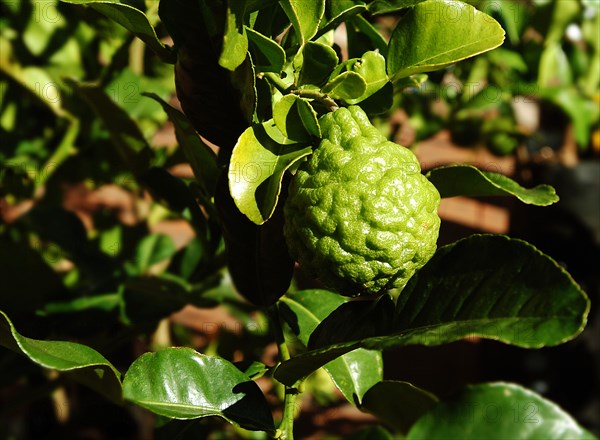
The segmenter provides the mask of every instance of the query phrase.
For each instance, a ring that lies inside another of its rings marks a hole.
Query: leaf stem
[[[299,394],[298,388],[294,387],[285,386],[284,407],[282,420],[278,430],[278,439],[283,440],[293,440],[293,429],[296,412],[296,401]],[[278,358],[280,363],[290,359],[290,355],[288,347],[285,340],[277,306],[274,305],[269,308],[269,312],[276,342],[278,347]]]

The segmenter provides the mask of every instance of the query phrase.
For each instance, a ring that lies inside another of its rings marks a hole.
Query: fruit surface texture
[[[319,121],[322,133],[322,141],[308,160],[301,165],[291,182],[285,206],[285,224],[284,231],[290,252],[304,270],[316,277],[327,286],[349,296],[376,293],[386,289],[403,287],[411,276],[430,259],[435,252],[440,223],[437,212],[440,200],[438,191],[421,172],[417,158],[410,150],[386,139],[370,122],[363,110],[356,105],[323,115]]]

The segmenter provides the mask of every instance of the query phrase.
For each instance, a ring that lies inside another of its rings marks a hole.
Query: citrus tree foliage
[[[63,380],[81,382],[119,405],[131,403],[157,414],[160,420],[217,417],[240,433],[257,430],[275,438],[292,439],[299,396],[322,367],[345,398],[358,408],[377,417],[381,425],[362,433],[387,439],[396,434],[410,438],[591,438],[590,434],[553,403],[517,385],[483,382],[444,400],[407,382],[385,380],[382,351],[409,345],[435,346],[474,336],[532,349],[565,343],[583,331],[590,305],[586,294],[560,265],[526,242],[499,235],[477,235],[437,248],[439,198],[458,196],[504,196],[543,207],[559,200],[552,187],[524,188],[508,177],[464,165],[436,168],[424,175],[413,152],[388,140],[370,121],[393,110],[406,87],[418,87],[425,75],[495,49],[503,43],[506,31],[484,9],[456,0],[383,1],[309,0],[162,0],[155,2],[105,0],[65,0],[56,8],[63,24],[30,23],[37,33],[55,35],[55,39],[18,41],[18,17],[31,12],[17,2],[4,5],[11,29],[0,38],[5,105],[0,123],[5,132],[17,132],[11,112],[43,111],[45,128],[34,128],[1,160],[34,164],[50,171],[31,180],[26,167],[2,174],[12,202],[35,199],[35,206],[10,228],[0,225],[2,279],[8,279],[0,313],[0,344],[40,367],[55,371]],[[116,366],[108,360],[120,341],[151,334],[161,320],[189,303],[201,308],[226,306],[250,329],[251,343],[240,347],[245,362],[184,347],[170,347],[147,353]],[[92,238],[78,217],[55,202],[66,181],[112,182],[117,174],[123,187],[152,197],[151,217],[185,219],[194,237],[183,249],[165,235],[148,233],[151,221],[139,230],[98,222]],[[47,258],[31,246],[31,236],[53,245],[76,269],[59,275]],[[160,152],[149,144],[149,135],[168,119],[175,128],[178,147]],[[283,413],[275,418],[257,380],[262,376],[281,390]],[[295,260],[323,283],[325,289],[296,289],[293,277]],[[466,414],[465,410],[493,404],[503,412],[494,424]],[[258,352],[274,339],[278,348],[278,361],[261,364]],[[57,84],[58,101],[37,90],[31,77]],[[193,176],[178,178],[166,169],[180,163],[190,164]],[[61,323],[63,316],[80,316],[88,327],[88,334],[76,334],[76,321]],[[381,14],[398,19],[391,32],[383,32],[377,23]],[[98,59],[71,60],[66,52],[83,58],[93,46],[102,49]],[[70,36],[73,47],[56,50],[56,40]],[[182,112],[169,96],[173,79]],[[346,43],[342,48],[333,35],[344,33]],[[33,56],[46,67],[41,69],[28,61]],[[132,60],[124,67],[122,57],[129,51]],[[36,276],[22,276],[23,264]],[[157,65],[144,73],[146,59]],[[27,97],[19,102],[13,89]]]

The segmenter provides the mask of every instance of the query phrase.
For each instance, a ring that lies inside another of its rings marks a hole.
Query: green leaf
[[[432,346],[448,343],[470,336],[483,337],[526,348],[538,348],[563,343],[579,334],[584,328],[589,310],[589,299],[567,272],[554,261],[526,242],[497,235],[475,235],[441,248],[427,264],[411,278],[398,299],[392,325],[373,325],[374,321],[382,319],[382,308],[372,307],[373,313],[358,309],[359,315],[342,314],[345,323],[352,322],[351,328],[333,320],[334,312],[320,324],[318,346],[328,346],[307,352],[281,364],[275,372],[275,378],[286,384],[292,384],[336,357],[358,348],[387,349],[416,344]]]
[[[237,84],[237,90],[234,86],[231,72],[221,67],[218,63],[219,48],[214,46],[216,36],[210,34],[209,24],[216,25],[214,17],[202,8],[203,2],[161,0],[159,12],[162,20],[168,27],[171,35],[177,35],[179,48],[175,68],[175,83],[177,92],[183,111],[200,135],[221,148],[220,153],[227,159],[239,136],[249,125],[252,115],[248,118],[247,107],[242,109],[242,95],[238,88],[252,89],[253,85]],[[249,70],[244,62],[240,67],[246,72]]]
[[[273,213],[279,197],[283,176],[286,170],[300,159],[312,153],[312,148],[305,143],[295,143],[286,138],[277,128],[272,120],[262,124],[254,125],[242,133],[233,151],[228,173],[231,194],[239,210],[255,223],[259,225],[267,221]]]
[[[493,0],[488,0],[478,8],[489,14],[496,12],[500,17],[505,28],[510,41],[513,45],[517,45],[519,43],[521,34],[528,18],[527,8],[523,8],[518,3],[510,2],[497,2]]]
[[[348,50],[350,58],[358,56],[368,50],[376,49],[382,56],[387,57],[388,51],[388,43],[377,29],[365,18],[361,15],[356,15],[347,21],[346,25],[348,37]],[[365,45],[365,39],[369,46],[360,50],[361,46],[358,43],[362,41]]]
[[[570,62],[565,52],[562,47],[560,42],[550,44],[546,44],[540,58],[537,83],[541,88],[556,87],[560,87],[565,88],[573,84],[573,74],[571,70]]]
[[[136,277],[129,278],[124,284],[119,294],[121,298],[121,317],[124,322],[131,325],[140,325],[155,324],[160,320],[179,310],[188,304],[193,304],[199,307],[213,307],[217,305],[214,300],[192,293],[189,287],[175,277],[166,278],[164,274],[159,277],[150,276]],[[195,289],[203,293],[202,289]]]
[[[289,94],[280,99],[275,105],[273,111],[273,119],[275,124],[284,136],[293,141],[307,142],[311,140],[311,136],[320,137],[321,134],[316,112],[315,112],[307,99],[301,98],[293,94]]]
[[[403,9],[417,5],[426,0],[373,0],[368,6],[369,11],[372,15],[376,15],[396,12]]]
[[[307,345],[311,334],[321,321],[337,308],[346,302],[347,298],[336,293],[320,289],[308,289],[295,292],[289,292],[280,299],[280,314],[293,332],[304,345]]]
[[[535,348],[560,344],[574,337],[583,330],[589,309],[589,301],[583,291],[564,269],[553,260],[526,242],[497,235],[476,235],[439,249],[432,260],[408,282],[397,303],[395,331],[440,325],[444,320],[461,333],[471,327],[470,333],[527,348]],[[437,344],[436,340],[427,337],[422,341],[428,345]],[[453,332],[449,331],[441,337],[453,339]]]
[[[393,328],[394,312],[395,305],[390,296],[386,294],[375,300],[360,300],[350,301],[341,305],[327,316],[312,333],[308,345],[309,349],[324,347],[338,342],[357,341],[369,336],[380,335],[385,335]],[[349,326],[348,321],[360,325]]]
[[[560,42],[563,38],[567,26],[574,21],[577,21],[580,8],[580,2],[566,2],[561,1],[557,2],[552,2],[547,6],[552,9],[551,16],[551,20],[545,36],[544,45],[554,45]]]
[[[484,439],[490,440],[516,438],[525,440],[542,439],[595,439],[593,435],[584,429],[568,414],[554,403],[545,399],[533,392],[515,384],[501,383],[489,383],[470,386],[446,400],[439,403],[429,412],[422,417],[414,424],[407,437],[410,440],[425,439],[429,440],[455,438],[467,440]]]
[[[104,294],[87,297],[79,297],[70,301],[62,302],[50,302],[45,305],[43,309],[43,314],[66,313],[77,313],[86,310],[94,309],[98,310],[109,311],[116,309],[119,305],[120,299],[118,293],[112,293],[108,294]]]
[[[366,90],[359,98],[347,100],[347,104],[356,104],[363,101],[374,94],[382,88],[388,83],[388,78],[386,72],[385,58],[380,54],[374,51],[369,51],[362,55],[360,59],[355,60],[349,68],[349,70],[359,74],[365,81],[366,85]]]
[[[378,115],[386,112],[393,106],[394,90],[394,86],[389,81],[382,88],[372,95],[360,102],[360,107],[369,115]]]
[[[124,378],[123,385],[123,394],[124,398],[159,415],[179,419],[193,419],[210,416],[219,416],[246,429],[274,431],[273,420],[265,398],[258,386],[232,364],[224,359],[203,355],[189,348],[169,348],[153,353],[147,353],[141,356],[131,365]]]
[[[427,177],[436,187],[440,193],[441,197],[468,196],[514,196],[524,203],[540,206],[545,206],[555,203],[559,200],[554,188],[548,185],[539,185],[530,189],[524,188],[510,178],[497,173],[482,171],[471,165],[450,165],[433,169],[427,173]]]
[[[76,92],[80,94],[93,109],[104,125],[109,132],[112,142],[120,155],[134,173],[138,176],[142,175],[146,171],[149,166],[152,155],[152,151],[149,145],[135,121],[118,105],[110,98],[108,94],[97,85],[93,83],[80,83],[74,80],[68,80]]]
[[[325,0],[314,0],[307,2],[303,0],[280,0],[279,2],[293,26],[300,43],[303,44],[312,38],[317,32],[321,18],[323,17],[325,6]]]
[[[247,27],[246,32],[252,49],[254,65],[256,70],[259,72],[272,72],[279,73],[283,68],[286,59],[285,52],[281,46],[275,41],[252,29]]]
[[[321,21],[322,25],[316,35],[317,38],[338,27],[338,25],[352,17],[361,13],[368,9],[363,1],[347,0],[331,0],[326,2],[325,11],[326,22]]]
[[[215,205],[218,211],[227,252],[228,262],[228,268],[237,291],[255,305],[266,306],[274,304],[289,288],[293,273],[294,263],[288,252],[283,233],[284,218],[283,213],[283,203],[278,203],[274,212],[270,219],[262,225],[257,225],[251,221],[239,211],[230,193],[227,174],[223,172],[218,182],[215,197]],[[282,196],[285,197],[289,180],[285,175],[282,187]]]
[[[168,48],[160,42],[153,27],[144,13],[138,9],[134,7],[116,0],[61,0],[62,2],[89,6],[118,23],[134,34],[148,45],[164,62],[175,63],[174,53]]]
[[[249,52],[244,61],[231,74],[231,83],[239,95],[239,106],[247,122],[250,123],[253,119],[256,108],[257,101],[256,80],[256,75],[252,61]]]
[[[370,388],[383,379],[383,363],[382,352],[375,350],[358,349],[341,356],[323,366],[329,374],[333,382],[349,402],[355,405],[361,405],[365,394]]]
[[[593,126],[598,124],[598,106],[592,101],[584,97],[579,90],[573,87],[554,87],[540,90],[540,98],[545,98],[558,106],[568,115],[572,122],[574,136],[577,143],[580,148],[584,149],[588,147]]]
[[[301,53],[294,58],[294,68],[299,71],[298,79],[297,81],[298,85],[310,85],[321,86],[326,82],[338,63],[339,59],[334,49],[324,44],[315,42],[308,42],[302,48]]]
[[[147,271],[153,265],[173,256],[177,250],[172,238],[166,235],[160,234],[151,234],[144,237],[137,246],[134,258],[134,263],[138,273],[141,274]]]
[[[219,171],[217,166],[215,154],[200,138],[185,115],[181,112],[171,106],[156,94],[152,93],[144,93],[144,95],[153,99],[159,103],[175,126],[175,132],[178,143],[190,164],[197,182],[205,191],[209,195],[213,195],[216,187],[216,183]]]
[[[121,398],[121,391],[120,374],[115,367],[96,351],[86,345],[64,341],[46,341],[27,338],[19,334],[6,314],[0,310],[0,344],[18,353],[22,353],[34,362],[43,367],[60,371],[66,374],[73,379],[89,387],[115,402],[119,402]]]
[[[60,277],[43,259],[43,251],[36,250],[35,242],[32,247],[27,243],[15,243],[4,235],[0,235],[0,279],[2,279],[2,295],[0,295],[0,308],[15,319],[21,315],[29,315],[31,311],[44,306],[47,302],[65,290]]]
[[[367,391],[363,398],[361,409],[369,412],[375,415],[383,421],[389,426],[405,434],[410,428],[419,418],[430,410],[438,401],[437,397],[407,382],[397,381],[382,381],[377,383]]]
[[[504,31],[494,19],[467,4],[452,0],[428,0],[413,7],[400,19],[390,39],[388,57],[388,75],[393,81],[413,74],[440,69],[456,62],[490,50],[501,45],[504,40]]]
[[[366,391],[383,379],[383,362],[381,353],[377,351],[359,349],[333,360],[324,366],[336,386],[350,403],[359,405]],[[348,299],[336,293],[323,290],[305,290],[286,294],[280,301],[280,313],[301,342],[307,346],[311,334],[322,320]]]
[[[365,94],[367,85],[365,80],[358,73],[347,71],[334,77],[323,87],[322,91],[335,99],[343,99],[347,101],[358,98]]]
[[[244,26],[245,6],[245,2],[237,0],[228,0],[225,18],[225,28],[223,38],[223,43],[221,53],[219,59],[219,65],[231,71],[233,71],[245,61],[248,48],[248,39],[246,35],[246,31]]]
[[[274,372],[273,377],[280,382],[288,386],[292,386],[326,364],[348,353],[361,347],[359,341],[351,344],[347,343],[316,350],[311,350],[295,357],[278,365]]]

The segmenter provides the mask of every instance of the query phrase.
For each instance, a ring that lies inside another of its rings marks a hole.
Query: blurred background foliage
[[[236,293],[226,272],[220,230],[199,209],[195,199],[203,197],[162,104],[141,93],[150,92],[177,109],[172,68],[122,27],[93,10],[49,0],[0,0],[0,307],[28,337],[77,340],[95,348],[123,370],[143,351],[167,345],[186,345],[236,361],[261,358],[271,364],[274,352],[265,317]],[[444,130],[460,148],[488,148],[493,154],[515,156],[521,182],[555,184],[564,201],[554,210],[517,212],[510,228],[566,264],[596,304],[599,286],[597,265],[600,243],[599,171],[600,141],[600,6],[596,0],[470,1],[499,20],[508,33],[503,47],[433,74],[395,96],[394,110],[378,119],[382,130],[409,147]],[[165,425],[140,409],[118,407],[91,392],[44,371],[18,355],[3,349],[0,354],[0,438],[147,438],[155,429],[155,438],[173,438],[178,429],[177,421]],[[585,337],[579,346],[525,354],[517,349],[505,348],[504,354],[518,360],[510,379],[525,382],[545,371],[546,385],[532,386],[541,394],[549,386],[552,399],[564,405],[581,422],[598,433],[598,375],[600,350]],[[477,359],[480,367],[463,365],[457,381],[494,380],[497,355],[491,356],[488,342],[476,348],[468,343],[438,349],[444,360],[452,349],[465,353],[466,359]],[[307,385],[315,392],[315,404],[340,410],[340,399],[327,376],[316,374]],[[158,16],[158,0],[133,0],[125,2],[145,12],[163,43],[173,44]],[[440,362],[434,351],[411,348],[404,351],[418,368]],[[211,431],[219,421],[204,419],[192,428],[199,436]],[[393,28],[397,18],[385,15],[372,22],[384,32]],[[298,426],[318,426],[317,414],[308,411]],[[189,303],[199,307],[191,312],[166,319]],[[403,379],[416,374],[409,365],[395,371]],[[587,335],[598,331],[598,316],[593,316]],[[564,377],[585,382],[570,388]],[[279,390],[268,390],[276,407]],[[571,394],[568,389],[589,391],[585,396]],[[351,414],[349,423],[367,423]],[[569,351],[569,359],[557,359]]]

